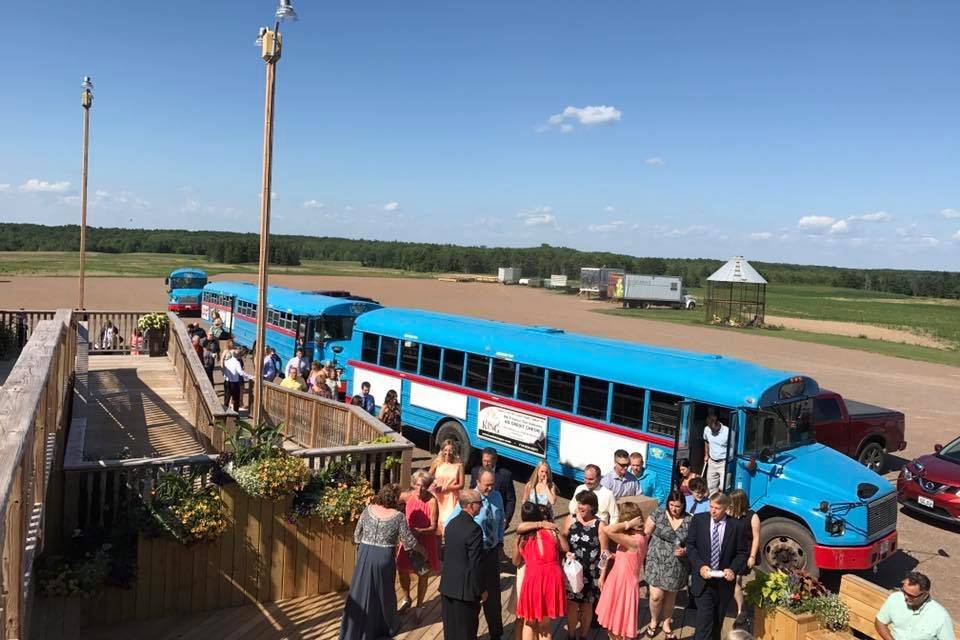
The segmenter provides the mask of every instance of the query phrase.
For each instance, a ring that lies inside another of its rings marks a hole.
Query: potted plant
[[[745,601],[755,607],[754,637],[764,640],[803,640],[808,632],[823,628],[835,631],[846,629],[849,621],[849,611],[837,594],[829,592],[824,585],[804,571],[796,570],[790,572],[778,571],[767,573],[757,570],[755,578],[744,587]]]
[[[242,421],[237,423],[236,433],[225,436],[230,450],[220,455],[218,462],[221,468],[215,475],[215,480],[221,482],[227,478],[231,479],[249,496],[274,501],[293,494],[301,488],[308,478],[308,469],[303,459],[291,455],[282,446],[283,438],[281,425],[273,426],[261,424],[258,428]]]
[[[153,312],[140,317],[138,321],[138,328],[144,333],[144,339],[147,344],[150,357],[156,357],[164,355],[166,350],[165,341],[169,324],[169,320],[165,312]]]
[[[292,525],[302,518],[316,517],[321,524],[342,525],[355,522],[369,502],[373,494],[372,489],[368,481],[353,470],[353,460],[348,456],[347,460],[332,462],[312,475],[302,488],[294,494],[291,511],[286,518]]]
[[[213,484],[201,487],[198,480],[203,470],[194,470],[187,478],[175,472],[166,472],[159,477],[152,494],[153,500],[147,510],[153,518],[154,527],[152,532],[165,535],[186,545],[216,540],[229,526],[229,513],[221,497],[219,487]]]

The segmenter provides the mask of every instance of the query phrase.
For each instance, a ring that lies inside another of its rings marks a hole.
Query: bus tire
[[[812,577],[818,577],[819,571],[814,561],[814,540],[809,530],[804,526],[790,519],[781,517],[773,517],[763,521],[761,527],[761,543],[759,547],[760,566],[763,571],[770,572],[781,568],[786,570],[795,569],[806,570]]]
[[[462,425],[457,420],[446,420],[439,425],[434,440],[436,449],[438,453],[443,442],[449,439],[457,443],[461,459],[464,465],[468,465],[472,455],[472,447],[468,436]]]

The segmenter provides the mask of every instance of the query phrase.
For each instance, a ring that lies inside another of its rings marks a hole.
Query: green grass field
[[[726,330],[755,332],[759,334],[830,345],[960,367],[960,301],[923,298],[823,286],[770,285],[767,294],[767,315],[820,320],[830,320],[896,328],[934,337],[943,341],[949,348],[941,349],[861,338],[806,332],[789,329],[773,330],[724,328]],[[705,325],[705,316],[701,306],[693,312],[658,308],[648,310],[611,308],[596,310],[602,313],[696,325]],[[704,289],[691,289],[690,293],[698,297],[702,304],[705,294]]]
[[[133,254],[111,254],[88,252],[86,259],[86,274],[92,276],[165,277],[176,268],[191,267],[203,269],[210,275],[226,273],[257,273],[257,264],[227,264],[210,262],[205,256],[190,255],[141,253]],[[58,276],[72,276],[79,274],[79,254],[75,252],[0,252],[0,274],[13,275]],[[305,260],[297,267],[270,266],[272,274],[424,278],[432,275],[401,270],[363,267],[359,262],[330,262]]]

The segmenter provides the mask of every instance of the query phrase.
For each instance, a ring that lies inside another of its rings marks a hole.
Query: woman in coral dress
[[[445,440],[442,444],[437,457],[430,467],[429,474],[435,478],[430,490],[436,495],[438,505],[438,535],[442,535],[443,529],[447,520],[455,509],[458,503],[459,493],[464,485],[464,472],[457,445],[453,440]]]
[[[638,617],[639,587],[646,554],[647,544],[643,531],[644,521],[639,506],[632,503],[626,503],[620,506],[619,522],[606,528],[607,537],[618,544],[613,566],[608,575],[601,577],[601,594],[596,607],[596,616],[600,625],[607,630],[610,640],[636,639],[639,624]]]
[[[423,567],[415,566],[408,551],[401,547],[398,551],[397,562],[398,577],[404,596],[398,606],[400,613],[412,605],[410,574],[417,573],[417,599],[414,614],[416,621],[420,619],[430,574],[438,574],[440,570],[439,547],[437,535],[438,507],[436,499],[429,489],[434,479],[425,471],[421,470],[412,475],[411,490],[403,494],[401,499],[405,504],[405,513],[408,526],[427,553]]]
[[[550,639],[552,620],[566,616],[566,591],[560,562],[569,552],[566,540],[553,529],[544,528],[523,534],[518,542],[513,561],[518,566],[522,563],[525,568],[515,615],[524,622],[523,640],[546,640]],[[525,522],[532,521],[536,515],[541,521],[547,521],[547,506],[526,502],[521,508],[521,519]]]

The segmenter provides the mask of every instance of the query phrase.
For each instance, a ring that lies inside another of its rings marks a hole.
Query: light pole
[[[93,101],[93,84],[90,77],[85,76],[81,85],[83,91],[81,95],[81,104],[83,108],[83,135],[82,158],[81,195],[80,253],[79,281],[78,310],[84,310],[85,262],[86,230],[87,195],[88,168],[89,126],[89,116]]]
[[[261,50],[261,57],[266,63],[266,80],[263,147],[260,228],[260,244],[258,278],[258,297],[254,360],[255,366],[254,387],[253,423],[256,427],[261,423],[263,399],[263,380],[262,371],[265,352],[265,328],[268,306],[267,299],[269,252],[269,231],[271,200],[274,109],[274,100],[276,76],[276,65],[281,56],[282,40],[279,27],[281,21],[295,21],[297,17],[289,0],[280,0],[275,14],[276,20],[272,31],[264,27],[260,28],[257,43]]]

